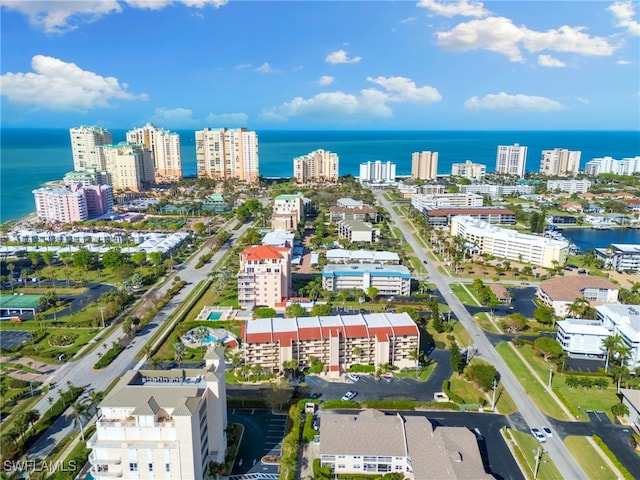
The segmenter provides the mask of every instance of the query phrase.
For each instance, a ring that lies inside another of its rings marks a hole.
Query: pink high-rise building
[[[87,201],[84,192],[78,191],[74,192],[63,188],[43,187],[33,191],[36,207],[38,217],[50,222],[63,223],[71,223],[84,221],[88,219]]]

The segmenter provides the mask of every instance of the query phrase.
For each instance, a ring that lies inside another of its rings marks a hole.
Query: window
[[[171,471],[171,467],[170,463],[165,463],[165,472],[169,472]]]
[[[129,465],[129,470],[132,472],[137,472],[138,470],[138,463],[136,462],[130,462]]]
[[[148,463],[148,470],[149,472],[153,472],[153,463]]]

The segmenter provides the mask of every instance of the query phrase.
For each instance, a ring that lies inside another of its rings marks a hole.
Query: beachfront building
[[[82,171],[75,171],[66,173],[63,178],[64,185],[68,188],[75,186],[108,185],[111,185],[111,175],[105,170],[99,170],[93,167],[90,167]]]
[[[197,171],[198,177],[226,180],[234,179],[244,182],[254,182],[258,180],[259,172],[258,138],[257,133],[244,128],[232,129],[221,128],[215,129],[205,128],[195,132]]]
[[[293,159],[293,165],[294,177],[298,183],[305,183],[311,181],[337,181],[339,174],[339,159],[338,154],[319,149],[305,155],[297,157]]]
[[[328,249],[325,255],[328,263],[336,263],[347,264],[356,263],[379,264],[383,264],[400,265],[400,258],[398,254],[394,252],[365,250],[361,250]]]
[[[604,278],[588,275],[567,275],[560,277],[556,277],[542,281],[538,286],[536,293],[537,298],[543,303],[553,308],[556,316],[563,317],[570,315],[569,307],[576,299],[583,298],[589,301],[592,306],[609,303],[617,303],[618,297],[619,287]]]
[[[176,181],[182,179],[182,162],[181,155],[180,138],[178,134],[164,129],[158,128],[149,123],[143,127],[130,130],[126,133],[126,139],[128,142],[143,145],[145,149],[153,151],[155,171],[155,182],[160,183]]]
[[[356,242],[360,242],[373,243],[376,239],[376,231],[371,224],[356,220],[342,220],[337,223],[338,237],[351,243]]]
[[[319,449],[321,467],[329,467],[332,475],[367,475],[378,476],[395,473],[409,480],[420,480],[434,478],[442,480],[459,480],[463,479],[486,480],[495,478],[486,473],[475,433],[464,427],[433,426],[427,417],[384,413],[373,409],[345,414],[322,410],[319,415],[321,430]]]
[[[414,152],[412,155],[411,178],[415,180],[434,180],[437,178],[438,158],[438,152],[423,151],[421,152]]]
[[[100,170],[105,170],[105,160],[101,148],[104,145],[109,145],[113,143],[112,134],[107,130],[103,128],[95,126],[83,126],[70,129],[70,136],[73,162],[75,171],[83,171],[89,168],[94,168]]]
[[[240,307],[247,308],[258,306],[275,307],[283,303],[292,293],[291,256],[291,249],[287,247],[277,247],[265,245],[247,247],[239,253],[240,262],[239,271],[237,275],[238,283],[238,302]]]
[[[602,174],[608,173],[620,175],[632,175],[635,173],[640,172],[640,155],[632,158],[624,158],[621,160],[616,160],[609,156],[606,156],[601,158],[596,158],[586,163],[585,168],[585,173],[595,176]]]
[[[274,200],[271,224],[272,230],[284,230],[289,231],[296,230],[300,221],[304,218],[307,202],[301,192],[294,194],[281,194],[276,196]]]
[[[85,196],[86,201],[88,218],[90,219],[102,216],[113,210],[113,188],[109,185],[91,185],[77,188],[71,188],[72,191],[77,191],[82,192]]]
[[[126,142],[122,142],[114,145],[106,145],[102,147],[105,159],[105,168],[111,178],[111,184],[114,190],[139,192],[148,188],[154,183],[155,176],[154,171],[154,161],[152,151],[147,149],[140,145]]]
[[[373,162],[369,161],[365,163],[360,163],[359,178],[360,182],[383,183],[387,183],[394,182],[396,177],[396,164],[389,161],[383,162],[380,159]]]
[[[507,196],[514,196],[529,195],[534,193],[535,189],[534,185],[521,185],[523,184],[513,185],[485,184],[475,184],[471,185],[459,185],[460,193],[474,193],[480,195],[487,195],[492,198],[501,198]]]
[[[517,144],[505,146],[503,145],[497,147],[496,166],[496,173],[501,174],[516,175],[523,179],[526,169],[527,147]]]
[[[36,211],[38,218],[48,222],[57,223],[69,223],[86,221],[89,218],[87,208],[87,202],[85,194],[81,191],[72,191],[65,188],[51,187],[42,187],[33,191],[36,207]]]
[[[564,192],[571,194],[578,193],[584,193],[588,192],[591,186],[592,182],[586,179],[577,180],[574,179],[570,180],[547,180],[547,190],[551,192],[559,191]]]
[[[613,244],[607,248],[599,248],[595,249],[595,253],[596,257],[604,261],[605,268],[621,272],[640,272],[640,244]]]
[[[472,180],[479,181],[485,178],[486,174],[486,165],[477,163],[468,160],[464,163],[456,163],[452,164],[452,170],[451,175],[454,176],[466,178]]]
[[[579,172],[580,167],[581,151],[571,151],[567,149],[556,148],[552,150],[542,150],[541,154],[540,173],[547,176],[558,176],[562,177],[567,176],[576,176]]]
[[[371,287],[377,288],[379,295],[394,295],[409,296],[411,289],[411,272],[405,267],[401,265],[386,265],[369,263],[345,264],[326,264],[322,272],[322,281],[323,289],[334,293],[343,290],[362,290],[366,292]]]
[[[452,193],[450,194],[416,194],[411,196],[411,203],[414,208],[420,212],[427,208],[456,207],[483,207],[483,196],[472,193]]]
[[[437,208],[431,207],[426,207],[422,210],[421,214],[428,222],[432,226],[448,226],[452,218],[458,216],[467,216],[479,220],[485,221],[492,225],[497,224],[516,225],[516,216],[514,212],[508,209],[501,207],[441,207]]]
[[[324,373],[330,376],[339,376],[354,365],[362,364],[375,366],[389,364],[400,369],[405,368],[414,368],[418,365],[414,355],[420,344],[420,332],[416,324],[407,313],[376,313],[374,314],[342,315],[316,317],[276,318],[257,319],[246,321],[242,328],[243,361],[245,365],[255,365],[269,371],[278,372],[282,370],[284,362],[297,361],[300,369],[309,367],[313,358],[322,363]]]
[[[458,236],[464,239],[468,245],[473,245],[474,250],[479,254],[486,254],[522,263],[549,268],[553,268],[566,263],[569,246],[569,241],[558,240],[532,235],[518,233],[514,230],[499,227],[492,225],[487,222],[463,216],[451,218],[450,232],[452,236]]]
[[[91,476],[97,480],[117,478],[136,480],[143,479],[164,479],[201,480],[207,477],[207,470],[210,462],[224,463],[226,454],[227,403],[224,370],[224,347],[213,347],[205,354],[205,368],[193,369],[182,368],[169,370],[131,370],[125,373],[108,395],[100,402],[95,434],[87,441],[87,446],[91,451],[89,458]]]

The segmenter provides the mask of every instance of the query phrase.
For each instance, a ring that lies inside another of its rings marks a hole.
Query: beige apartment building
[[[486,165],[477,163],[468,160],[464,163],[456,163],[452,164],[452,171],[451,175],[466,178],[472,180],[481,180],[485,178],[486,174]]]
[[[256,182],[259,176],[258,138],[257,133],[244,128],[232,129],[221,128],[217,129],[205,128],[195,132],[197,171],[198,177],[203,177],[224,180],[234,179],[245,182]]]
[[[414,179],[433,180],[437,179],[438,156],[438,152],[422,151],[424,152],[414,152],[412,156],[411,177]]]
[[[549,176],[574,176],[578,174],[580,169],[581,151],[570,151],[567,149],[556,148],[552,150],[543,150],[541,153],[540,173]]]
[[[100,147],[104,145],[109,145],[113,143],[112,135],[108,130],[94,126],[83,126],[70,129],[70,135],[72,154],[75,171],[83,171],[89,168],[94,168],[98,170],[105,170],[104,156]]]
[[[305,200],[302,193],[294,194],[282,194],[275,197],[273,206],[272,223],[272,230],[284,230],[289,231],[296,230],[305,213]]]
[[[155,178],[155,183],[170,182],[182,179],[182,165],[180,139],[179,135],[164,129],[160,129],[149,123],[143,127],[131,130],[126,133],[126,138],[128,142],[143,145],[145,149],[152,151],[154,156]]]
[[[246,365],[258,365],[267,370],[277,372],[281,370],[283,363],[296,359],[300,367],[308,367],[312,356],[323,364],[324,373],[330,376],[337,376],[347,371],[351,366],[359,364],[372,365],[390,364],[398,368],[414,368],[418,365],[414,354],[420,343],[420,330],[407,313],[376,313],[372,314],[343,315],[311,317],[257,319],[246,321],[242,329],[244,361]]]
[[[319,149],[305,155],[294,158],[293,163],[294,176],[297,182],[301,183],[305,183],[309,181],[327,180],[334,181],[338,179],[339,163],[339,159],[338,154]]]
[[[137,480],[205,480],[209,462],[224,462],[227,442],[226,436],[227,414],[224,357],[224,346],[210,348],[206,355],[204,369],[142,370],[132,370],[125,373],[118,383],[100,404],[95,434],[88,440],[90,472],[95,480],[104,480],[118,478]]]
[[[286,247],[278,247],[266,245],[248,247],[240,253],[240,264],[238,276],[238,300],[240,307],[248,308],[258,306],[276,307],[282,305],[292,293],[291,258],[291,249]]]
[[[122,142],[115,145],[106,145],[102,147],[105,159],[105,170],[110,174],[113,190],[120,190],[138,192],[148,188],[154,181],[154,162],[153,153],[149,150],[140,145],[126,142]]]

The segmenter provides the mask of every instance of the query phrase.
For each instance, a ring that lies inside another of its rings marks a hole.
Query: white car
[[[536,428],[531,428],[531,432],[534,437],[535,438],[541,443],[547,442],[546,441],[546,437],[545,435],[540,429]]]
[[[341,400],[344,401],[352,400],[357,394],[357,392],[352,391],[348,391],[342,396]]]
[[[351,373],[349,373],[348,375],[347,373],[347,378],[353,382],[355,382],[359,381],[360,377],[359,375]]]
[[[551,429],[547,426],[540,427],[540,428],[547,438],[553,437],[553,434]]]

